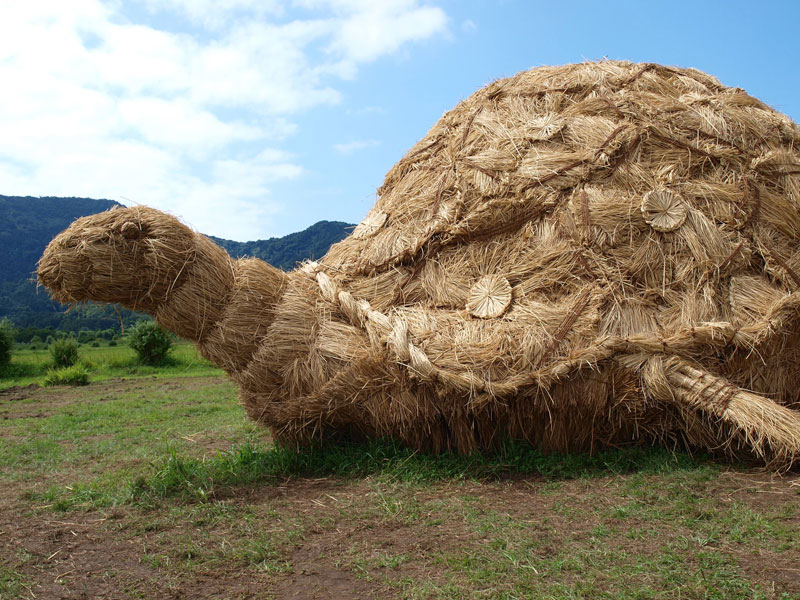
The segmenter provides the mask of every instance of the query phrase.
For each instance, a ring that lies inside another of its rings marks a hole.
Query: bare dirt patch
[[[554,504],[606,501],[602,485],[588,497],[583,483],[566,482],[564,498],[539,498],[530,485],[498,482],[460,487],[434,485],[415,498],[424,507],[436,500],[421,516],[379,513],[368,482],[293,482],[278,486],[243,490],[228,501],[237,509],[249,509],[258,523],[254,530],[241,534],[239,518],[209,526],[210,537],[196,542],[195,551],[209,559],[193,563],[186,559],[185,537],[194,525],[189,521],[162,524],[158,531],[142,531],[141,522],[170,518],[166,507],[139,514],[135,508],[106,512],[30,513],[31,507],[6,488],[0,500],[0,556],[28,578],[31,592],[38,598],[331,598],[351,599],[403,597],[403,579],[436,581],[442,574],[436,559],[468,548],[478,552],[498,536],[461,514],[464,496],[478,507],[490,505],[495,513],[515,518],[515,523],[527,524],[527,535],[541,539],[536,551],[542,558],[556,554],[564,542],[577,546],[599,522],[596,517],[575,519],[563,515]],[[798,595],[797,551],[785,556],[762,550],[754,552],[746,547],[723,549],[738,557],[749,579],[784,594]],[[279,572],[265,571],[235,555],[208,558],[223,538],[231,544],[246,544],[261,531],[280,529],[284,535],[294,520],[305,527],[299,538],[276,543],[276,551],[288,567]],[[652,553],[651,540],[635,541],[621,537],[628,552]],[[769,490],[780,496],[790,489],[786,480],[769,481]],[[172,557],[172,565],[148,563],[148,555]],[[671,527],[650,522],[646,525],[661,530],[664,537],[676,535]],[[441,504],[455,507],[438,516],[432,510]],[[762,493],[767,483],[759,473],[753,477]],[[738,475],[737,482],[747,481],[747,475]],[[627,525],[634,528],[643,522],[633,521]]]
[[[0,398],[11,400],[27,397],[31,390],[39,389],[41,385],[34,383],[24,386],[13,386],[6,388],[0,389]]]

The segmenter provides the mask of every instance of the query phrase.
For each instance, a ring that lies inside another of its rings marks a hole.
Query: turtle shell
[[[623,62],[605,61],[534,69],[488,85],[453,108],[389,171],[373,208],[351,236],[334,246],[313,272],[324,272],[328,281],[364,310],[350,322],[363,323],[368,310],[383,315],[384,328],[372,337],[393,340],[388,323],[402,321],[410,344],[426,356],[439,380],[451,374],[453,386],[501,395],[507,382],[511,392],[521,380],[567,377],[578,364],[592,365],[622,351],[632,361],[657,354],[686,356],[749,388],[781,397],[798,394],[786,379],[800,363],[795,347],[781,359],[792,364],[769,373],[772,350],[752,362],[743,351],[780,339],[795,330],[800,267],[800,129],[791,120],[737,88],[730,88],[698,70]],[[486,282],[505,282],[488,309],[477,315],[475,296],[486,292]],[[394,355],[402,363],[408,351]]]

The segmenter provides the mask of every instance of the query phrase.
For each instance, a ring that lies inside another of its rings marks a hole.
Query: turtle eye
[[[142,232],[137,224],[131,221],[127,221],[120,226],[120,234],[125,238],[131,240],[139,238]]]

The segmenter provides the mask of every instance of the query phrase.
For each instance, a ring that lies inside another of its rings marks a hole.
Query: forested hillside
[[[97,200],[82,198],[28,197],[13,197],[0,195],[0,256],[2,260],[0,267],[0,281],[12,281],[30,277],[37,261],[46,245],[54,236],[65,228],[76,218],[106,210],[119,203],[109,200]]]
[[[127,325],[138,317],[134,313],[118,307],[89,304],[70,309],[51,300],[44,289],[38,289],[34,281],[36,264],[48,242],[78,217],[100,212],[119,204],[113,201],[82,198],[32,197],[0,196],[0,318],[9,317],[17,327],[55,328],[67,330],[119,328],[121,321]],[[245,255],[259,257],[280,268],[291,269],[299,262],[308,258],[320,258],[326,253],[330,245],[344,238],[353,227],[346,223],[322,221],[305,230],[279,238],[246,242],[242,242],[213,238],[234,257]]]
[[[281,269],[290,270],[296,267],[298,262],[308,259],[319,259],[327,252],[330,246],[344,238],[352,229],[353,225],[342,222],[320,221],[305,230],[279,238],[245,242],[237,242],[213,237],[211,238],[227,250],[230,255],[235,257],[246,256],[257,257]]]
[[[37,289],[34,281],[36,264],[44,249],[51,239],[70,224],[76,218],[106,210],[119,203],[109,200],[97,200],[84,198],[22,197],[0,196],[0,318],[8,317],[18,326],[52,327],[78,330],[83,327],[98,329],[119,326],[120,316],[110,307],[88,306],[77,307],[65,315],[66,307],[52,301],[43,289]],[[126,310],[123,316],[130,320],[131,313]]]

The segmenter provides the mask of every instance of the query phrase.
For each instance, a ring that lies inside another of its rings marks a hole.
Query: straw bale
[[[559,451],[650,443],[703,448],[726,455],[755,457],[778,469],[800,461],[800,152],[800,127],[756,99],[697,70],[613,61],[533,69],[486,86],[448,112],[388,173],[373,208],[350,237],[333,246],[325,258],[284,275],[254,260],[232,261],[172,218],[142,207],[80,220],[53,242],[40,263],[40,279],[60,300],[115,300],[155,313],[159,320],[192,339],[240,385],[247,413],[289,445],[338,437],[389,436],[417,448],[466,452],[488,448],[507,436]]]

